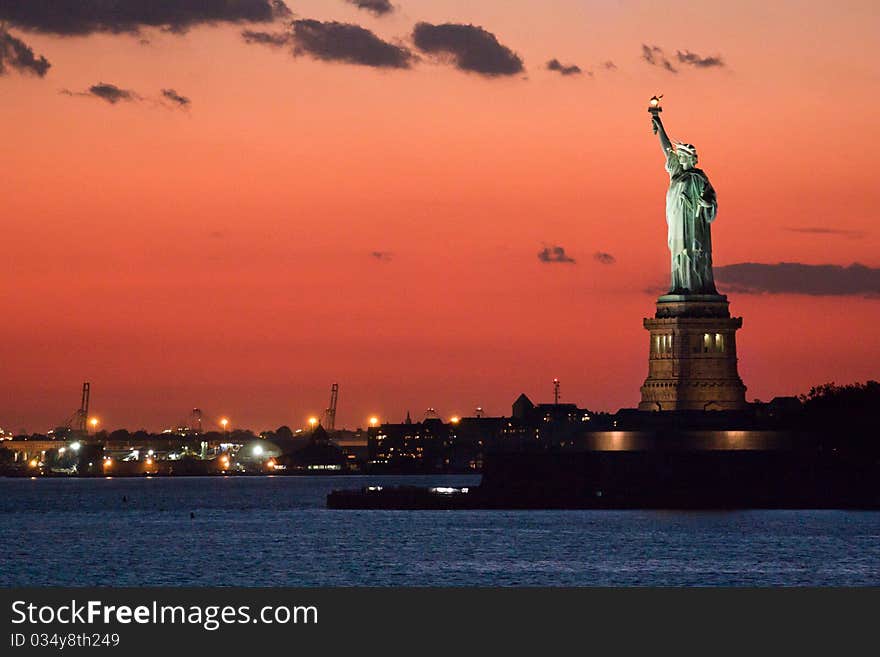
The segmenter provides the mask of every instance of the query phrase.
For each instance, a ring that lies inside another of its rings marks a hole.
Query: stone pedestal
[[[640,410],[650,411],[703,410],[737,410],[746,408],[745,393],[746,388],[738,374],[735,333],[742,325],[742,319],[730,317],[727,298],[723,295],[669,295],[658,297],[655,317],[644,319],[644,327],[650,332],[649,365],[648,377],[641,388]]]

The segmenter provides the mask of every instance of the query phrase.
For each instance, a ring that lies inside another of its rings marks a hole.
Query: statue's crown
[[[676,151],[684,152],[696,157],[697,153],[696,148],[691,144],[680,142],[676,142],[675,145]]]

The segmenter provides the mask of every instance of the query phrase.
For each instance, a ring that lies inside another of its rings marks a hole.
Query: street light
[[[378,426],[379,422],[379,418],[376,416],[371,416],[368,421],[369,421],[369,426],[374,427]]]
[[[220,420],[220,424],[224,432],[226,433],[229,422],[229,420],[225,417]]]
[[[97,430],[97,429],[99,422],[98,418],[94,417],[93,417],[88,421],[91,426],[93,432],[94,434]]]
[[[307,419],[310,426],[314,429],[317,426],[318,422],[318,418],[313,416]]]

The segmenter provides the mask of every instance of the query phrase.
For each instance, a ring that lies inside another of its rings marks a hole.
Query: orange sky
[[[93,409],[106,426],[159,429],[182,420],[193,406],[254,429],[301,425],[307,415],[325,407],[331,381],[341,383],[339,422],[354,428],[373,412],[390,421],[435,406],[443,415],[468,414],[479,404],[490,414],[506,414],[518,392],[548,400],[553,377],[561,378],[563,399],[601,410],[635,406],[647,368],[647,334],[640,324],[669,273],[663,212],[667,176],[646,109],[647,98],[662,91],[669,134],[695,144],[720,199],[714,231],[715,264],[788,262],[880,265],[877,230],[880,66],[874,52],[880,19],[877,3],[775,2],[585,2],[398,0],[399,10],[379,19],[337,0],[291,3],[298,17],[355,22],[391,41],[407,42],[415,21],[480,24],[523,58],[526,74],[490,79],[424,58],[410,70],[382,70],[291,56],[287,50],[245,44],[238,26],[197,27],[182,36],[147,29],[148,45],[129,35],[66,38],[9,28],[53,64],[45,79],[12,72],[0,78],[0,124],[3,128],[0,216],[2,230],[0,427],[41,432],[69,417],[78,404],[81,381],[93,382]],[[739,335],[740,369],[750,399],[802,392],[814,384],[878,378],[880,303],[875,297],[731,294],[731,310],[745,319]],[[670,73],[641,60],[641,43],[723,57],[727,66]],[[100,81],[138,91],[145,100],[112,105],[95,98],[61,95],[59,89],[82,90]],[[153,101],[161,88],[173,88],[193,100],[189,111],[172,110]],[[535,255],[545,244],[562,245],[577,264],[542,264]],[[553,56],[595,73],[566,78],[543,68]],[[592,258],[597,250],[613,254],[617,263],[603,266]],[[841,233],[795,233],[795,228],[833,228]],[[387,263],[370,256],[373,250],[392,253]],[[607,59],[619,67],[611,73],[598,68]]]

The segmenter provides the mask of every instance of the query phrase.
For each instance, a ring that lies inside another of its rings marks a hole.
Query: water
[[[477,477],[258,477],[70,479],[0,479],[0,586],[91,585],[128,586],[509,585],[880,585],[880,512],[819,511],[658,512],[650,511],[347,511],[324,509],[324,497],[331,488],[355,488],[365,485],[474,485]]]

